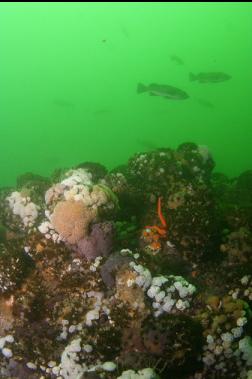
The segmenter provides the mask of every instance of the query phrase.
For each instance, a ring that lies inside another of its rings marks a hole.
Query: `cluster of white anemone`
[[[28,228],[33,226],[38,216],[38,212],[39,208],[36,204],[32,202],[29,196],[22,195],[22,193],[17,191],[13,191],[6,199],[8,202],[10,208],[11,208],[13,215],[19,216],[21,219],[24,228]]]
[[[252,301],[252,276],[250,275],[246,275],[242,277],[240,281],[241,285],[230,291],[229,293],[232,297],[233,299],[237,299],[239,298],[244,299],[247,301]]]
[[[160,378],[158,376],[152,368],[145,368],[143,369],[138,371],[130,370],[125,371],[116,379],[156,379]]]
[[[52,368],[52,373],[59,378],[70,379],[77,379],[82,377],[85,372],[95,371],[100,370],[98,371],[113,372],[118,366],[113,362],[108,361],[106,362],[97,362],[96,364],[89,366],[84,363],[80,361],[80,356],[84,353],[92,354],[93,349],[91,345],[83,344],[80,338],[76,338],[71,341],[66,347],[63,352],[61,356],[61,361],[59,365]]]
[[[10,344],[12,344],[14,341],[14,337],[11,335],[6,335],[8,336],[0,337],[0,350],[2,354],[4,357],[9,359],[10,358],[13,356],[12,349],[11,351]]]
[[[152,306],[154,309],[154,314],[156,317],[160,316],[163,312],[170,313],[174,313],[178,311],[183,311],[189,308],[193,295],[196,290],[195,286],[186,281],[183,277],[171,275],[167,276],[160,275],[153,278],[149,270],[141,265],[131,262],[130,265],[137,274],[135,281],[135,283],[146,291],[147,295],[152,302]]]
[[[240,374],[239,378],[246,378],[247,373],[247,369],[252,366],[252,340],[249,336],[244,336],[244,327],[247,322],[247,317],[239,317],[236,321],[236,325],[230,331],[213,335],[208,335],[206,339],[206,343],[204,347],[203,360],[206,369],[213,369],[223,373],[228,373],[228,369],[226,365],[227,361],[237,362],[236,364],[240,369]]]
[[[45,195],[45,199],[46,205],[50,207],[54,203],[60,200],[65,200],[82,201],[86,207],[97,207],[103,205],[107,202],[107,198],[104,192],[98,185],[94,185],[92,178],[92,174],[84,169],[77,169],[66,172],[65,177],[61,182],[54,185],[48,189]]]

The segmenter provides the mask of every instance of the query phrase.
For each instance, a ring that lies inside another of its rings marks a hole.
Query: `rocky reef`
[[[56,170],[49,179],[30,173],[18,177],[16,188],[0,188],[0,377],[8,379],[243,379],[252,379],[252,171],[243,172],[238,178],[227,178],[224,174],[213,172],[214,161],[207,147],[185,142],[175,150],[166,148],[136,154],[124,165],[109,171],[99,163],[84,162],[75,167]]]

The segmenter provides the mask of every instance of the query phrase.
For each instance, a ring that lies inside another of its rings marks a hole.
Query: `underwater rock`
[[[146,153],[139,153],[129,160],[128,167],[128,179],[132,185],[139,186],[143,191],[155,194],[160,194],[164,195],[174,181],[180,182],[181,180],[190,181],[205,181],[209,180],[211,172],[214,167],[214,162],[207,148],[191,143],[187,143],[179,146],[177,150],[174,151],[170,149],[158,149],[154,151]]]
[[[219,227],[226,230],[234,231],[244,227],[249,227],[251,230],[252,224],[252,208],[251,185],[251,172],[250,170],[243,173],[237,178],[228,178],[220,174],[213,176],[212,182],[213,184],[213,191],[219,222]]]
[[[237,178],[231,179],[222,174],[212,173],[214,160],[206,147],[192,143],[183,143],[177,149],[163,148],[133,155],[126,164],[108,172],[101,163],[86,162],[73,169],[61,169],[54,173],[50,180],[30,173],[19,176],[16,188],[0,188],[0,376],[4,379],[36,378],[55,379],[115,379],[132,377],[187,379],[245,379],[252,370],[251,348],[252,312],[252,224],[251,171],[244,172]]]
[[[14,247],[14,246],[0,244],[0,294],[6,294],[10,295],[19,287],[29,273],[33,266],[32,261],[28,255],[21,251],[18,245]]]
[[[224,240],[220,247],[220,251],[227,256],[227,260],[230,265],[236,265],[247,264],[252,261],[252,235],[251,231],[244,227],[237,230],[230,233],[224,237]]]
[[[13,314],[13,305],[14,299],[13,295],[12,295],[7,298],[1,295],[0,298],[0,336],[3,336],[7,334],[11,329],[12,328],[14,319]]]
[[[250,191],[251,194],[252,188],[252,170],[249,170],[244,172],[238,177],[237,182],[237,184],[236,185],[238,189],[246,191]]]
[[[169,209],[171,206],[171,196],[168,200],[167,213],[170,215],[169,240],[178,247],[189,251],[193,251],[198,256],[209,252],[214,249],[216,229],[214,214],[214,203],[211,189],[205,185],[196,186],[190,185],[184,188],[184,194],[179,196],[183,198],[183,203],[181,203],[177,206]],[[187,225],[191,225],[188,229]]]
[[[116,252],[116,253],[111,254],[106,261],[102,264],[101,269],[101,274],[103,281],[108,288],[113,288],[115,284],[115,275],[118,270],[124,266],[128,266],[131,260],[131,258],[127,256],[123,256],[120,252]]]
[[[9,377],[11,377],[11,379],[39,379],[39,375],[35,373],[30,369],[23,364],[19,362],[12,359],[9,362],[9,363],[6,370],[6,375],[8,372]]]
[[[45,192],[46,190],[50,185],[50,179],[30,172],[21,175],[17,177],[16,183],[17,185],[17,189],[19,190],[23,188],[27,188],[32,189],[37,192]]]
[[[7,231],[5,227],[0,223],[0,243],[2,243],[6,241],[7,233]]]
[[[157,369],[161,367],[163,370],[172,369],[174,374],[182,372],[197,366],[197,359],[198,355],[202,350],[203,344],[202,327],[197,321],[193,321],[190,317],[180,316],[164,315],[157,319],[149,316],[144,322],[141,329],[141,333],[144,346],[149,355],[156,357],[157,365]],[[173,349],[175,345],[178,349]],[[183,368],[181,372],[181,367]]]
[[[115,222],[115,226],[116,232],[115,230],[116,242],[116,247],[119,249],[127,248],[132,249],[136,248],[136,241],[139,233],[138,228],[136,221],[137,220],[133,217],[128,221],[119,221],[119,220]]]
[[[114,227],[112,222],[104,222],[102,223],[97,223],[92,225],[90,234],[83,238],[78,240],[77,246],[76,250],[77,250],[76,256],[82,258],[80,257],[84,257],[89,260],[94,259],[99,256],[104,256],[104,257],[108,256],[111,251],[113,247],[114,235]]]
[[[155,210],[157,200],[162,198],[162,212],[167,224],[167,236],[170,242],[181,250],[185,249],[197,256],[201,255],[208,252],[213,248],[217,226],[214,220],[215,210],[213,193],[210,181],[211,173],[214,166],[213,160],[207,148],[191,143],[187,143],[179,146],[177,150],[166,149],[162,149],[142,154],[136,154],[133,158],[129,160],[127,178],[131,187],[136,188],[135,192],[141,193],[141,209],[145,208],[145,214],[141,214],[136,206],[137,215],[143,225],[155,225],[155,228],[160,223],[157,218],[158,214]],[[190,228],[185,227],[190,224]]]
[[[246,372],[246,366],[250,367],[251,362],[242,356],[242,350],[241,346],[246,335],[247,328],[251,315],[246,303],[238,299],[234,299],[229,296],[225,296],[221,299],[219,299],[219,303],[217,307],[213,306],[212,301],[208,302],[206,311],[196,316],[201,323],[204,330],[203,333],[205,341],[204,344],[202,360],[204,364],[203,375],[204,378],[226,378],[227,373],[230,378],[241,378],[242,369]]]
[[[252,208],[252,170],[248,170],[240,175],[237,179],[235,189],[235,200],[242,209],[243,207],[243,214],[246,209],[247,212],[247,217],[248,221],[252,226],[252,218],[251,214]]]
[[[77,169],[81,168],[86,170],[92,174],[93,181],[96,182],[104,178],[106,175],[108,171],[106,168],[106,167],[99,163],[95,162],[84,162],[77,165],[76,168]]]
[[[201,145],[197,145],[193,143],[182,143],[177,149],[177,156],[180,161],[181,159],[182,167],[185,176],[190,176],[196,173],[201,174],[204,179],[209,179],[209,176],[213,169],[215,165],[211,154],[207,146]]]

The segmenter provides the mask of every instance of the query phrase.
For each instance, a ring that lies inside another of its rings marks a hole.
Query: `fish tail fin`
[[[139,94],[147,91],[148,90],[147,86],[143,85],[145,84],[139,83],[138,82],[137,89],[137,93]]]
[[[197,75],[194,74],[190,72],[189,75],[190,82],[191,81],[196,81],[197,79]]]

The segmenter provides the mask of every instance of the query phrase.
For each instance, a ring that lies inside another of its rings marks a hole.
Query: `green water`
[[[251,93],[252,83],[252,3],[50,3],[24,3],[1,3],[0,10],[0,185],[13,185],[18,174],[29,171],[48,176],[57,167],[67,167],[85,161],[98,161],[111,168],[126,161],[133,153],[155,147],[174,147],[183,142],[190,141],[209,146],[216,162],[216,169],[233,176],[251,167],[252,115]],[[185,90],[190,96],[189,100],[171,101],[136,93],[137,82],[169,84]],[[222,71],[233,76],[231,80],[216,84],[201,84],[189,81],[189,72],[197,72]],[[185,62],[182,66],[171,60],[170,55],[177,55]],[[198,103],[198,99],[210,102],[214,109]]]

